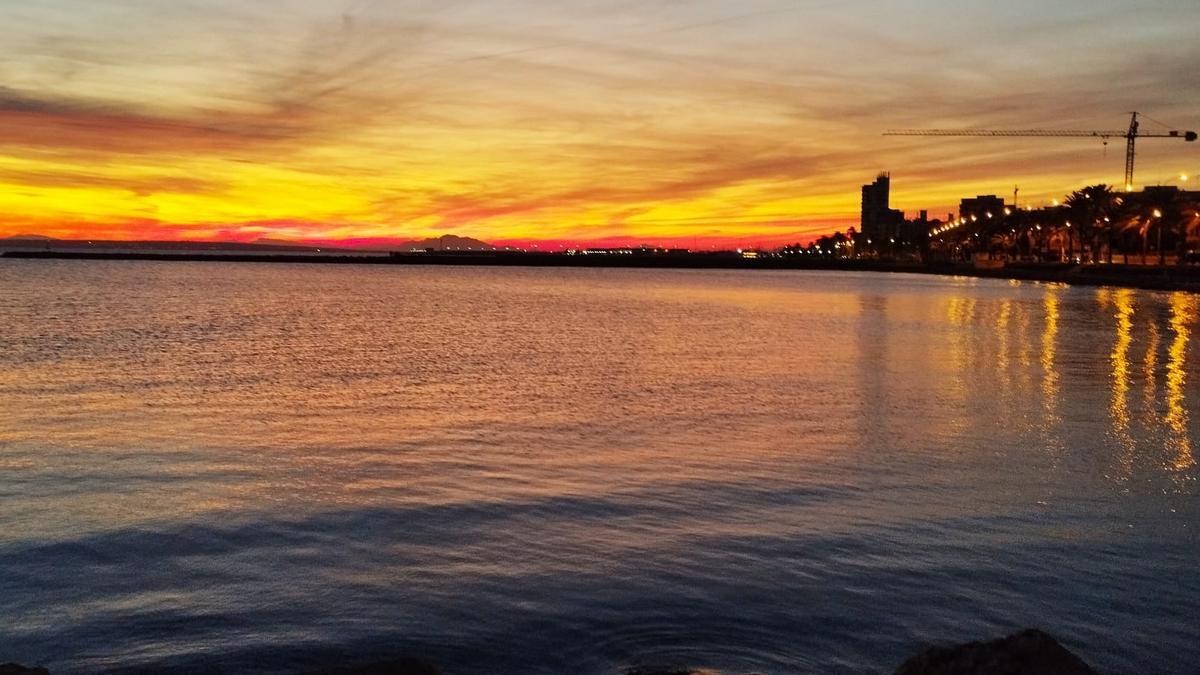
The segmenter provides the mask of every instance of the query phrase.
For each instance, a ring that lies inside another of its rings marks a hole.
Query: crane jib
[[[952,137],[1005,137],[1009,138],[1028,137],[1077,137],[1098,138],[1106,142],[1110,139],[1121,138],[1127,139],[1125,186],[1127,190],[1133,190],[1134,184],[1133,180],[1136,151],[1136,139],[1141,138],[1172,138],[1181,139],[1187,142],[1195,142],[1198,137],[1197,132],[1172,130],[1162,133],[1147,134],[1140,131],[1140,123],[1136,111],[1132,116],[1128,130],[1074,130],[1018,129],[1006,130],[984,129],[962,129],[958,130],[936,129],[910,129],[890,130],[884,133],[885,136],[929,136]]]
[[[1189,143],[1198,140],[1198,133],[1194,131],[1171,131],[1159,134],[1151,134],[1139,132],[1135,134],[1125,131],[1029,130],[976,130],[972,129],[958,130],[914,130],[890,130],[885,132],[883,136],[936,136],[951,137],[955,136],[970,137],[1081,137],[1109,139],[1107,138],[1127,138],[1132,135],[1141,138],[1181,138]]]

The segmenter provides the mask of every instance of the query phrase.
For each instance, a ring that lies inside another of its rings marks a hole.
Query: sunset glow
[[[1124,148],[1080,139],[883,138],[884,129],[907,127],[1120,128],[1135,109],[1179,128],[1194,128],[1200,6],[1194,2],[950,2],[794,1],[626,3],[614,0],[431,2],[280,0],[257,2],[162,3],[157,0],[43,0],[2,7],[7,46],[0,56],[0,237],[26,234],[83,239],[289,240],[331,243],[381,243],[452,234],[503,244],[559,247],[585,243],[653,243],[697,248],[798,242],[857,222],[859,187],[881,169],[893,172],[895,206],[945,216],[962,196],[996,193],[1042,203],[1088,183],[1120,183]],[[1147,141],[1139,159],[1140,183],[1174,182],[1198,168],[1195,145]]]

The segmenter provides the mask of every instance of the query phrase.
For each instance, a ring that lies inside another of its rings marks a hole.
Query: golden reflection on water
[[[1158,424],[1158,417],[1154,410],[1154,404],[1158,399],[1158,349],[1162,341],[1162,332],[1158,328],[1158,321],[1152,321],[1146,328],[1146,356],[1141,365],[1142,387],[1142,422],[1151,426]]]
[[[947,304],[947,320],[950,325],[959,329],[967,327],[974,321],[975,311],[975,300],[967,297],[954,296]],[[968,348],[965,330],[957,330],[953,335],[950,350],[950,359],[956,373],[962,373],[967,367],[967,352]]]
[[[1189,415],[1185,405],[1187,369],[1186,358],[1192,323],[1196,320],[1198,303],[1194,295],[1183,293],[1175,293],[1170,298],[1171,328],[1175,336],[1168,351],[1167,375],[1167,414],[1165,420],[1170,431],[1171,438],[1169,444],[1175,455],[1173,465],[1178,471],[1192,468],[1195,464],[1189,432]]]
[[[997,349],[996,368],[997,376],[1002,390],[1006,395],[1011,387],[1011,383],[1009,367],[1009,328],[1013,304],[1011,300],[1004,300],[1001,304],[996,320],[995,331],[998,341]]]
[[[1147,335],[1147,344],[1143,368],[1144,385],[1143,419],[1145,424],[1152,426],[1157,425],[1157,417],[1155,411],[1155,406],[1158,394],[1157,383],[1158,354],[1161,341],[1161,333],[1157,321],[1151,321],[1148,326]]]
[[[964,373],[971,372],[971,358],[977,345],[971,337],[971,327],[975,324],[976,318],[977,301],[974,297],[965,295],[953,295],[946,304],[946,321],[954,329],[950,334],[948,361],[950,365],[954,386],[945,388],[945,393],[954,395],[947,398],[948,407],[961,409],[966,406],[971,385],[964,377]],[[960,432],[970,424],[967,415],[950,415],[945,418],[948,428],[955,429]]]
[[[1056,366],[1057,344],[1061,311],[1058,288],[1047,288],[1043,302],[1044,316],[1044,324],[1040,362],[1042,373],[1041,389],[1043,398],[1044,426],[1048,438],[1059,439],[1053,430],[1059,422],[1058,407],[1060,376]],[[1056,442],[1056,446],[1061,446],[1061,442]]]
[[[1131,474],[1136,442],[1130,433],[1130,418],[1128,397],[1131,386],[1129,355],[1130,348],[1133,341],[1134,294],[1132,290],[1122,289],[1110,294],[1111,300],[1116,309],[1116,341],[1110,357],[1112,365],[1112,396],[1110,405],[1113,433],[1121,448],[1120,462],[1125,476]],[[1105,291],[1100,299],[1103,305],[1104,301],[1109,294]]]
[[[1032,355],[1033,348],[1032,317],[1032,312],[1024,303],[1018,306],[1017,321],[1019,328],[1020,341],[1018,354],[1018,358],[1021,365],[1023,374],[1028,377],[1030,368],[1033,364]]]

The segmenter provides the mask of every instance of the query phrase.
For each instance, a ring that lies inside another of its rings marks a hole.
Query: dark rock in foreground
[[[0,664],[0,675],[49,675],[49,671],[44,668],[29,668],[13,663]]]
[[[895,675],[1096,675],[1094,670],[1048,635],[1038,630],[1027,630],[1011,636],[990,642],[977,642],[954,647],[933,647],[909,659],[896,671]]]

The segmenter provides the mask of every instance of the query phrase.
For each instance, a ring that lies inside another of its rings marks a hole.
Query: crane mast
[[[1134,184],[1134,169],[1136,154],[1136,142],[1140,125],[1137,112],[1133,112],[1130,125],[1129,131],[1126,137],[1127,141],[1126,163],[1125,170],[1125,189],[1132,192]]]
[[[1113,138],[1125,138],[1127,142],[1125,173],[1125,187],[1127,191],[1133,191],[1136,154],[1136,143],[1138,138],[1175,138],[1190,142],[1197,141],[1197,133],[1193,131],[1170,131],[1152,134],[1142,133],[1140,129],[1139,113],[1133,112],[1128,130],[1055,130],[1033,129],[997,130],[977,129],[955,130],[933,129],[915,129],[893,130],[885,132],[884,136],[929,136],[952,137],[1077,137],[1099,138],[1106,143]]]

